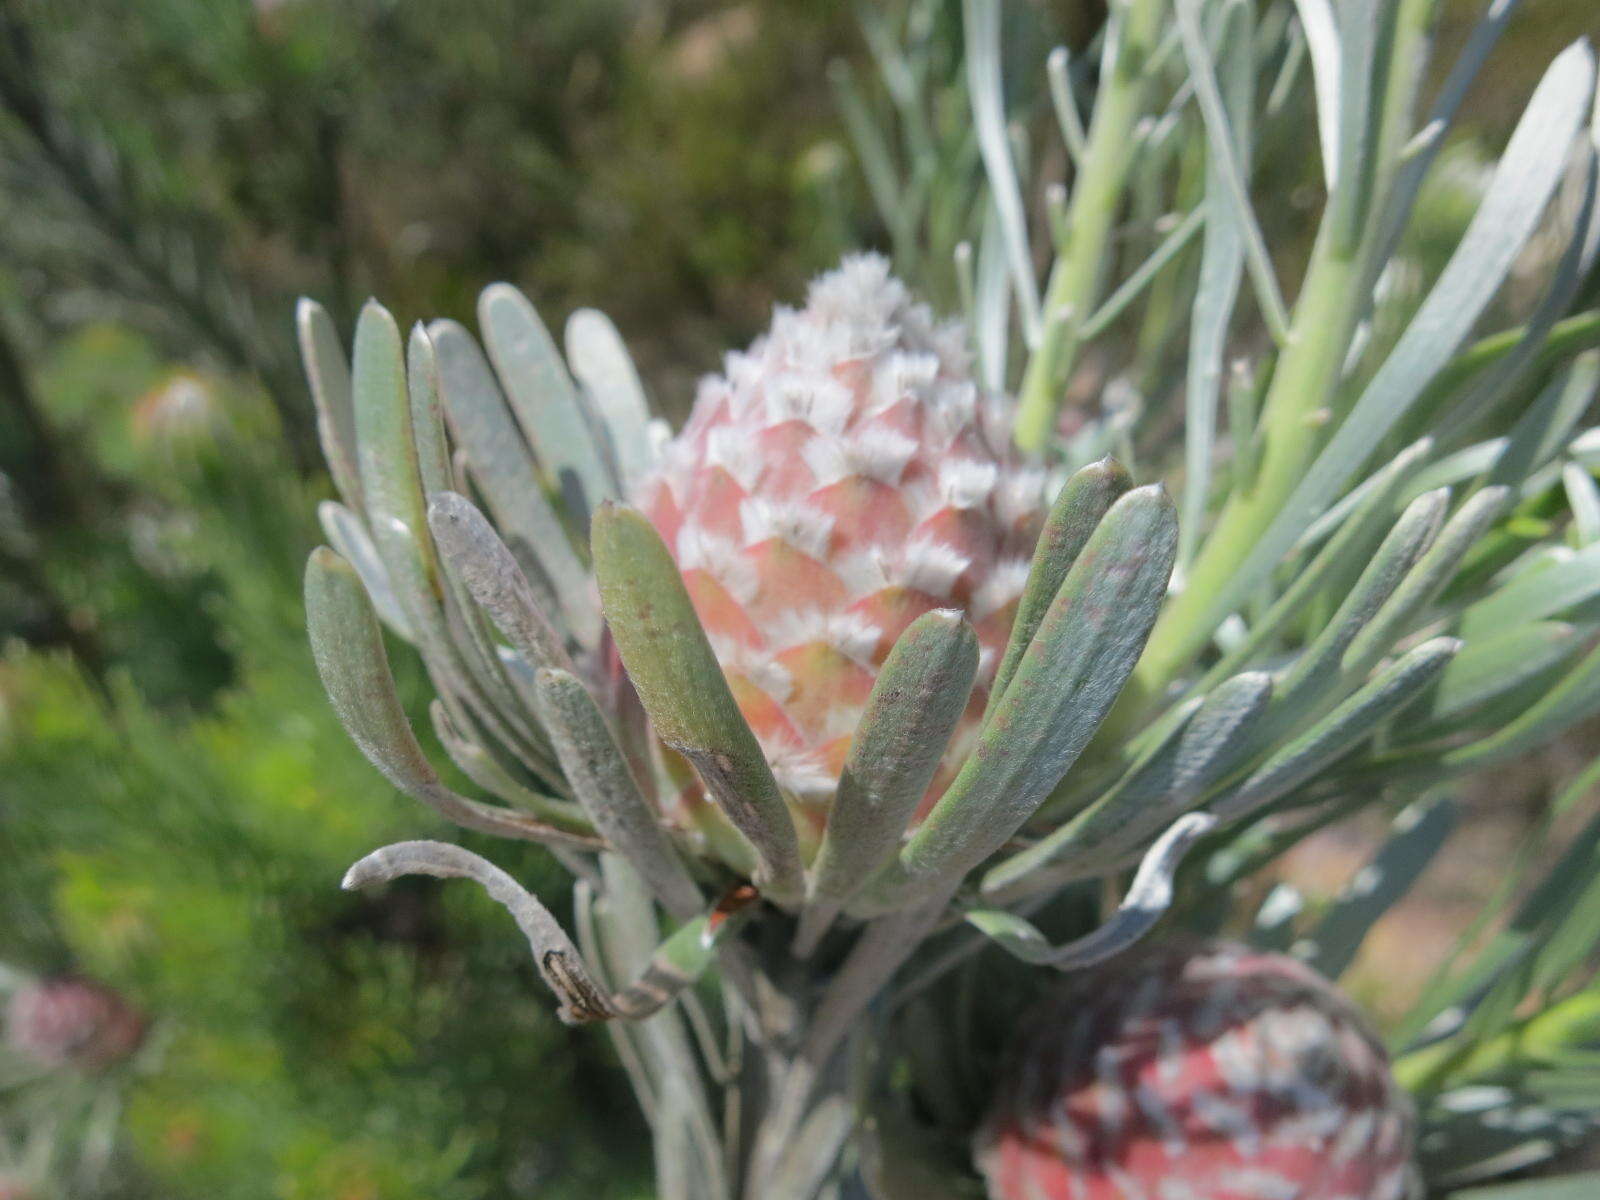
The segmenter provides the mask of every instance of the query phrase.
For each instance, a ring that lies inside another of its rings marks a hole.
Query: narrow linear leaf
[[[1584,893],[1594,888],[1596,847],[1600,842],[1600,818],[1591,819],[1556,856],[1551,835],[1577,804],[1589,801],[1600,770],[1598,759],[1576,777],[1548,807],[1535,831],[1523,844],[1470,925],[1462,933],[1391,1040],[1393,1046],[1407,1048],[1402,1068],[1407,1085],[1430,1091],[1447,1082],[1446,1076],[1462,1062],[1461,1047],[1482,1047],[1508,1027],[1527,992],[1538,954],[1552,943],[1553,927],[1581,911]],[[1502,921],[1514,897],[1526,891],[1531,868],[1541,871],[1537,885],[1516,908],[1507,925],[1482,943],[1483,932]],[[1463,969],[1459,964],[1469,948],[1473,948],[1472,961]],[[1591,920],[1588,929],[1591,940],[1595,926]]]
[[[575,311],[568,319],[564,335],[567,358],[572,371],[589,396],[609,440],[609,449],[614,457],[621,494],[630,494],[644,479],[654,466],[655,454],[650,438],[651,415],[646,393],[622,337],[608,317],[598,310],[586,308]]]
[[[866,104],[849,63],[842,59],[836,59],[828,64],[828,79],[846,131],[860,163],[862,174],[879,216],[890,233],[897,262],[905,262],[914,251],[907,214],[909,205],[902,203],[903,192],[890,148]]]
[[[417,742],[398,699],[375,614],[354,570],[325,546],[313,551],[307,566],[305,589],[308,628],[318,672],[341,723],[369,761],[395,786],[462,827],[496,835],[584,849],[597,849],[604,844],[597,838],[572,834],[520,813],[474,802],[444,787]]]
[[[1571,659],[1586,635],[1581,628],[1565,622],[1538,621],[1467,641],[1464,647],[1439,678],[1419,709],[1420,727],[1407,729],[1408,739],[1435,736],[1461,718],[1468,717],[1497,698]]]
[[[1592,427],[1574,437],[1567,447],[1567,451],[1577,463],[1591,470],[1600,469],[1600,427]]]
[[[1071,568],[1110,506],[1132,486],[1126,469],[1108,457],[1080,469],[1067,479],[1058,493],[1039,536],[1004,654],[990,690],[986,711],[986,719],[1006,691],[1044,616]]]
[[[902,44],[894,15],[874,10],[864,10],[859,14],[862,32],[883,86],[902,119],[915,128],[907,130],[906,139],[914,148],[914,155],[930,149],[926,114],[921,111],[919,72],[922,68],[921,55],[917,50]],[[909,55],[916,55],[919,61],[914,67]]]
[[[1035,883],[1035,876],[1056,885],[1069,879],[1096,875],[1121,862],[1161,828],[1178,818],[1230,769],[1272,694],[1273,679],[1267,672],[1247,672],[1227,680],[1197,704],[1194,714],[1157,752],[1076,817],[990,871],[983,880],[983,894],[992,896]]]
[[[780,904],[796,904],[803,891],[803,873],[793,821],[758,742],[739,710],[698,619],[672,556],[649,521],[633,510],[605,504],[595,515],[592,526],[593,555],[604,613],[625,666],[661,741],[687,758],[724,814],[754,847],[761,862],[758,884]]]
[[[645,799],[604,718],[583,683],[566,671],[543,669],[538,674],[539,716],[552,738],[558,758],[575,795],[592,822],[613,847],[631,863],[669,912],[684,921],[704,907],[701,895],[662,828],[660,818]]]
[[[1340,128],[1341,54],[1338,27],[1331,0],[1294,0],[1311,59],[1319,136],[1325,183],[1330,194],[1338,183],[1341,140]]]
[[[619,498],[618,488],[605,464],[582,400],[546,327],[526,295],[509,284],[496,283],[483,290],[477,309],[486,347],[516,418],[556,490],[566,498],[576,489],[587,512],[604,499]]]
[[[1166,235],[1149,257],[1130,273],[1113,293],[1078,328],[1076,336],[1085,341],[1092,339],[1109,327],[1155,280],[1169,263],[1188,246],[1208,220],[1208,210],[1202,206],[1191,210]]]
[[[320,444],[337,490],[347,506],[358,512],[365,511],[360,474],[350,368],[334,323],[322,305],[308,298],[301,298],[296,308],[296,328],[301,358],[314,403]]]
[[[1449,500],[1449,491],[1440,488],[1413,501],[1400,516],[1326,626],[1296,660],[1277,687],[1278,701],[1264,731],[1272,735],[1295,725],[1318,703],[1337,679],[1339,666],[1348,648],[1389,599],[1438,534]]]
[[[1313,930],[1295,948],[1295,952],[1326,978],[1338,979],[1351,964],[1368,932],[1411,888],[1453,832],[1460,816],[1458,805],[1446,797],[1436,801],[1405,809],[1394,822],[1393,832],[1371,861],[1358,871]]]
[[[1041,331],[1040,297],[1033,269],[1020,186],[1006,130],[1004,104],[999,0],[963,0],[963,23],[968,94],[981,156],[1000,224],[1027,344],[1037,344]]]
[[[413,435],[416,445],[419,476],[424,495],[453,486],[451,455],[442,412],[441,383],[436,354],[431,338],[420,322],[412,328],[407,348],[407,372]],[[486,620],[457,572],[441,571],[441,599],[446,625],[462,662],[488,697],[492,697],[504,712],[519,712],[526,704],[504,666]],[[546,749],[538,735],[523,722],[524,732]],[[417,540],[430,542],[433,553],[439,553],[431,537]]]
[[[1429,383],[1421,403],[1424,411],[1436,411],[1440,400],[1461,394],[1468,385],[1482,379],[1509,356],[1517,353],[1527,340],[1529,327],[1525,325],[1498,331],[1480,338],[1456,354]],[[1540,372],[1555,372],[1579,353],[1600,345],[1600,310],[1590,309],[1574,313],[1557,321],[1539,343],[1528,368]],[[1556,267],[1558,272],[1563,269],[1568,256],[1564,255]]]
[[[1411,444],[1400,454],[1344,493],[1340,500],[1309,525],[1295,543],[1291,553],[1302,552],[1321,543],[1343,528],[1357,510],[1372,512],[1376,496],[1383,492],[1388,496],[1377,511],[1379,517],[1387,517],[1396,505],[1408,503],[1425,492],[1460,482],[1483,470],[1493,455],[1486,456],[1474,466],[1463,470],[1440,470],[1441,466],[1451,461],[1454,455],[1445,456],[1431,463],[1427,461],[1437,448],[1437,440],[1430,434]]]
[[[1257,478],[1260,455],[1258,417],[1263,399],[1262,388],[1267,378],[1265,371],[1257,374],[1246,359],[1235,359],[1230,366],[1225,392],[1229,436],[1232,458],[1229,464],[1228,479],[1230,488],[1237,492],[1253,487]]]
[[[318,505],[319,523],[332,546],[358,573],[366,590],[383,622],[399,636],[408,641],[415,641],[415,635],[395,594],[383,563],[360,517],[343,505],[333,501],[325,501]]]
[[[1078,756],[1121,691],[1142,649],[1165,593],[1176,551],[1176,521],[1171,499],[1159,485],[1130,490],[1111,507],[1075,560],[965,766],[901,853],[900,861],[911,889],[920,894],[951,885],[1000,848],[1034,812]]]
[[[1330,188],[1329,213],[1340,246],[1354,247],[1367,218],[1376,171],[1372,159],[1376,153],[1385,83],[1385,35],[1393,7],[1380,0],[1340,0],[1330,5],[1337,23],[1339,54],[1337,165]],[[1316,71],[1316,51],[1313,47],[1313,67]]]
[[[1224,792],[1209,808],[1223,821],[1235,821],[1283,797],[1374,733],[1381,723],[1410,703],[1433,681],[1460,649],[1460,640],[1442,636],[1420,644],[1346,700],[1314,726],[1272,754],[1244,782]]]
[[[489,750],[459,728],[444,703],[436,699],[429,704],[429,715],[437,737],[453,762],[474,784],[512,807],[526,812],[556,827],[591,838],[596,836],[595,828],[579,807],[571,802],[540,794],[518,782]]]
[[[1341,668],[1346,677],[1363,678],[1441,594],[1472,547],[1507,508],[1513,496],[1509,489],[1489,486],[1472,495],[1461,506],[1383,604],[1344,651]]]
[[[424,494],[451,487],[450,450],[444,424],[441,399],[441,383],[436,353],[425,327],[419,322],[413,326],[407,344],[407,376],[412,432],[416,447],[420,483]]]
[[[1600,943],[1600,878],[1596,878],[1596,861],[1592,855],[1587,864],[1589,879],[1572,905],[1563,911],[1546,938],[1542,940],[1529,972],[1529,989],[1532,994],[1547,999],[1576,980],[1589,981],[1588,972],[1583,971]],[[1575,1048],[1569,1045],[1561,1048],[1561,1052],[1572,1053]],[[1600,1002],[1600,995],[1589,1000],[1591,1005]],[[1588,1026],[1591,1030],[1597,1026],[1591,1016]],[[1592,1042],[1591,1035],[1583,1038],[1585,1042]],[[1593,1062],[1598,1056],[1590,1054],[1588,1058]]]
[[[1502,761],[1544,744],[1573,724],[1600,709],[1600,646],[1597,646],[1548,692],[1518,717],[1483,739],[1447,752],[1441,757],[1442,765],[1451,770],[1479,769],[1491,763]]]
[[[1458,1190],[1450,1193],[1450,1200],[1587,1200],[1600,1193],[1600,1171],[1586,1171],[1544,1179]]]
[[[1397,171],[1386,202],[1385,224],[1374,261],[1384,263],[1391,261],[1410,218],[1416,198],[1439,151],[1445,143],[1445,133],[1453,123],[1458,109],[1516,7],[1519,0],[1492,0],[1483,17],[1475,23],[1422,125],[1423,132],[1430,134],[1419,150],[1406,157]]]
[[[1223,682],[1207,695],[1193,718],[1171,746],[1170,754],[1160,755],[1120,787],[1120,798],[1124,804],[1145,804],[1159,801],[1175,803],[1195,800],[1231,765],[1238,751],[1244,746],[1250,727],[1266,708],[1274,689],[1273,677],[1265,671],[1246,671]]]
[[[436,594],[424,563],[422,542],[405,523],[391,517],[379,517],[373,521],[374,541],[386,562],[397,597],[416,636],[416,645],[437,687],[448,702],[466,704],[495,737],[533,763],[549,764],[548,744],[519,702],[495,655],[487,664],[478,655],[450,596]]]
[[[1600,491],[1588,470],[1574,463],[1563,466],[1562,481],[1572,519],[1573,543],[1582,549],[1600,540]]]
[[[436,321],[429,325],[440,368],[446,412],[456,441],[465,453],[473,478],[505,538],[523,566],[543,589],[559,599],[564,625],[582,645],[593,646],[600,630],[587,571],[573,548],[566,531],[546,497],[526,441],[510,413],[487,360],[468,331],[454,322]]]
[[[1407,499],[1435,487],[1452,485],[1480,477],[1484,484],[1514,486],[1525,490],[1536,480],[1538,469],[1567,447],[1571,454],[1576,444],[1568,445],[1568,439],[1592,399],[1596,383],[1600,380],[1600,356],[1583,355],[1575,362],[1571,371],[1561,371],[1513,426],[1511,434],[1470,445],[1445,456],[1411,474],[1403,495]],[[1340,523],[1357,504],[1362,503],[1375,482],[1375,476],[1362,482],[1309,526],[1297,545],[1313,544]],[[1449,373],[1443,371],[1433,387]]]
[[[1459,625],[1461,637],[1471,640],[1487,637],[1517,624],[1558,617],[1587,605],[1600,596],[1600,546],[1592,545],[1575,551],[1559,546],[1549,562],[1521,571],[1489,595],[1466,609]]]
[[[1600,816],[1593,816],[1568,842],[1533,890],[1517,908],[1508,928],[1496,937],[1496,941],[1526,939],[1534,962],[1554,943],[1553,931],[1582,910],[1583,897],[1596,889],[1596,866],[1600,861]],[[1504,1003],[1498,1006],[1499,1018],[1486,1020],[1483,1010],[1472,1013],[1470,1029],[1476,1035],[1488,1036],[1512,1019],[1531,975],[1515,979],[1503,975],[1497,985],[1504,993]],[[1596,771],[1592,764],[1551,806],[1551,818],[1557,818],[1592,797]],[[1586,931],[1592,940],[1596,925],[1590,920]]]
[[[1600,382],[1600,353],[1591,351],[1578,356],[1568,369],[1557,374],[1513,427],[1504,447],[1487,473],[1486,483],[1516,486],[1560,453],[1593,401]]]
[[[1394,502],[1418,465],[1426,459],[1432,448],[1432,439],[1422,439],[1401,453],[1368,481],[1369,485],[1359,504],[1332,530],[1333,534],[1283,593],[1249,629],[1244,641],[1227,651],[1220,661],[1207,672],[1196,689],[1209,689],[1264,650],[1332,579],[1340,576],[1357,563],[1364,562],[1383,536]]]
[[[1264,238],[1249,200],[1245,171],[1241,165],[1240,142],[1230,125],[1227,107],[1216,81],[1210,54],[1200,22],[1200,0],[1175,0],[1174,13],[1206,133],[1209,159],[1215,161],[1222,194],[1233,209],[1233,218],[1242,240],[1245,262],[1265,321],[1276,342],[1282,346],[1289,338],[1289,317]]]
[[[381,528],[385,520],[397,520],[413,531],[425,530],[425,513],[400,332],[391,314],[371,300],[364,307],[357,324],[353,358],[353,389],[358,457],[366,515],[378,552],[384,561],[403,606],[406,599],[399,585],[397,565],[390,560]],[[430,543],[424,538],[418,542],[431,591],[438,574]]]
[[[1190,813],[1179,818],[1150,848],[1118,909],[1109,920],[1091,933],[1060,946],[1053,946],[1028,920],[1004,910],[972,910],[965,914],[966,920],[1014,956],[1033,965],[1047,965],[1063,971],[1084,969],[1125,951],[1146,935],[1172,904],[1174,874],[1184,854],[1203,835],[1216,827],[1218,819],[1206,813]]]
[[[1304,28],[1300,23],[1285,21],[1279,42],[1282,47],[1281,56],[1263,105],[1263,115],[1270,119],[1280,116],[1292,95],[1297,94],[1303,70],[1307,67],[1308,51]],[[1332,182],[1325,179],[1331,189]]]
[[[1192,558],[1204,525],[1211,489],[1211,473],[1227,331],[1237,301],[1244,264],[1245,233],[1228,198],[1223,164],[1207,153],[1204,209],[1206,231],[1191,317],[1185,393],[1185,477],[1180,520],[1179,564],[1187,564]],[[1221,35],[1222,96],[1225,113],[1241,163],[1248,163],[1251,155],[1250,121],[1254,79],[1248,7],[1235,3],[1226,8]],[[1243,456],[1253,434],[1253,423],[1231,428],[1237,455]]]
[[[1073,94],[1070,70],[1070,50],[1062,44],[1054,48],[1047,58],[1047,78],[1053,108],[1064,142],[1074,164],[1081,164],[1087,149],[1088,141],[1087,132]]]
[[[1008,371],[1011,293],[1008,288],[1005,246],[996,204],[991,196],[979,236],[975,298],[974,337],[985,387],[998,391],[1005,388]],[[1042,314],[1045,336],[1051,336],[1056,326],[1068,321],[1073,314],[1063,311]]]
[[[879,673],[854,734],[823,838],[813,864],[807,902],[796,938],[796,954],[808,955],[843,905],[897,849],[909,821],[929,788],[949,741],[966,708],[978,667],[978,639],[972,628],[956,611],[934,611],[915,620],[896,642]]]
[[[541,608],[534,591],[511,554],[482,513],[465,498],[447,490],[429,495],[429,523],[441,555],[517,652],[529,663],[570,671],[572,664],[560,634]]]
[[[1515,393],[1515,385],[1547,352],[1551,333],[1570,309],[1574,299],[1591,274],[1600,246],[1600,145],[1583,145],[1581,152],[1582,195],[1572,219],[1570,235],[1515,346],[1481,373],[1469,386],[1448,397],[1448,420],[1462,428],[1470,428],[1487,413],[1492,413],[1506,395]],[[1423,400],[1434,400],[1440,395],[1430,387]]]

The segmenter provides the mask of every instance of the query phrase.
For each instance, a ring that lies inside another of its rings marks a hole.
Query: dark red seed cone
[[[1013,1045],[992,1109],[976,1139],[975,1155],[993,1200],[1402,1200],[1410,1191],[1414,1122],[1410,1100],[1390,1074],[1386,1054],[1359,1012],[1329,981],[1295,959],[1222,942],[1154,947],[1077,978],[1029,1016]]]

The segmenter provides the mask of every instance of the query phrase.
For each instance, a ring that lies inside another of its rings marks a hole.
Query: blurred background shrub
[[[879,84],[872,40],[902,9],[820,0],[732,3],[704,0],[256,0],[0,0],[0,724],[0,987],[10,993],[66,976],[97,978],[150,1021],[131,1056],[94,1069],[46,1070],[13,1047],[0,1049],[0,1197],[619,1197],[647,1195],[646,1136],[600,1040],[558,1026],[507,924],[469,889],[409,889],[372,902],[336,890],[342,868],[375,843],[436,832],[367,767],[329,712],[305,644],[299,575],[327,487],[292,346],[291,298],[315,294],[346,329],[369,292],[408,317],[471,317],[472,297],[491,279],[516,281],[553,317],[587,303],[614,317],[664,410],[685,412],[694,380],[849,247],[884,246],[948,309],[954,301],[948,251],[970,231],[970,200],[929,179],[929,245],[917,246],[875,205],[846,128],[853,116],[893,129],[896,99]],[[1536,63],[1595,20],[1584,4],[1530,0],[1425,206],[1440,258],[1472,213],[1483,146],[1495,147]],[[1102,16],[1094,2],[1054,0],[1014,6],[1039,46],[1086,43]],[[960,3],[923,5],[927,71],[954,79]],[[931,130],[955,180],[974,154],[960,105]],[[1294,226],[1303,146],[1267,161],[1287,202],[1270,219]],[[531,846],[511,868],[553,898],[554,867]],[[393,646],[411,701],[423,702],[417,664]]]

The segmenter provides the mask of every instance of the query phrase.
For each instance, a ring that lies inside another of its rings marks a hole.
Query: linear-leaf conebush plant
[[[1088,111],[1085,65],[1051,54],[1047,90],[1069,170],[1044,190],[1051,242],[1043,271],[1002,89],[999,7],[966,0],[964,78],[986,182],[978,247],[956,251],[967,322],[939,320],[871,254],[849,258],[703,385],[682,431],[656,421],[616,328],[595,310],[573,313],[560,349],[528,299],[503,283],[482,293],[479,341],[449,320],[401,330],[376,303],[362,311],[349,361],[326,312],[305,300],[297,323],[336,489],[305,579],[310,640],[333,706],[360,749],[395,786],[467,830],[545,844],[574,874],[572,931],[502,869],[460,846],[421,840],[379,849],[350,869],[351,888],[418,873],[475,880],[517,920],[565,1021],[606,1026],[652,1130],[664,1197],[961,1196],[978,1188],[971,1138],[993,1196],[1397,1196],[1482,1180],[1551,1155],[1594,1124],[1580,1048],[1596,1036],[1585,965],[1595,941],[1597,825],[1543,878],[1537,841],[1475,928],[1510,922],[1479,957],[1467,937],[1385,1045],[1333,988],[1365,934],[1446,841],[1455,818],[1447,781],[1539,746],[1600,708],[1600,651],[1590,650],[1600,598],[1600,430],[1582,429],[1600,374],[1600,311],[1583,308],[1599,237],[1594,54],[1580,43],[1558,55],[1533,94],[1454,252],[1419,299],[1384,283],[1454,113],[1512,6],[1494,3],[1433,97],[1421,98],[1432,2],[1128,0],[1112,5]],[[1327,202],[1295,289],[1252,206],[1252,149],[1295,118],[1296,92],[1308,93]],[[1288,883],[1240,913],[1236,886],[1314,829],[1368,807],[1394,814],[1393,835],[1343,896],[1313,912]],[[1099,362],[1186,345],[1176,378],[1136,395],[1135,363],[1064,431],[1059,407],[1089,349]],[[420,653],[435,686],[432,727],[463,782],[446,782],[414,736],[388,670],[384,628]],[[1508,276],[1539,245],[1539,294],[1498,332],[1477,328]],[[912,117],[928,73],[880,27],[873,47]],[[875,163],[879,201],[894,201],[893,164]],[[853,117],[868,154],[894,143]],[[1584,799],[1586,775],[1550,818]],[[1130,212],[1171,212],[1143,229]]]

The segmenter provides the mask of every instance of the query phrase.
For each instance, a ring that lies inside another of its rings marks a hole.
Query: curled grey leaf
[[[408,875],[426,875],[441,878],[467,878],[477,883],[496,901],[509,911],[529,942],[539,974],[561,1002],[560,1018],[571,1025],[606,1019],[618,1015],[604,991],[594,980],[576,947],[545,906],[502,869],[460,846],[419,839],[385,846],[360,859],[346,872],[341,885],[346,891],[383,883]]]
[[[1018,958],[1036,965],[1047,965],[1063,971],[1086,968],[1121,953],[1145,936],[1172,904],[1174,874],[1185,853],[1199,838],[1217,826],[1217,818],[1207,813],[1184,814],[1148,850],[1121,905],[1108,921],[1087,935],[1058,946],[1052,946],[1032,924],[1016,914],[1001,910],[976,910],[966,913],[966,920]]]
[[[411,874],[471,879],[510,912],[527,938],[539,973],[561,1002],[560,1019],[571,1025],[618,1019],[640,1020],[659,1011],[702,973],[755,894],[748,886],[733,890],[709,912],[684,923],[660,945],[634,984],[612,993],[599,983],[576,947],[544,905],[500,868],[459,846],[433,841],[408,841],[384,847],[359,860],[346,874],[341,886],[349,890]]]

